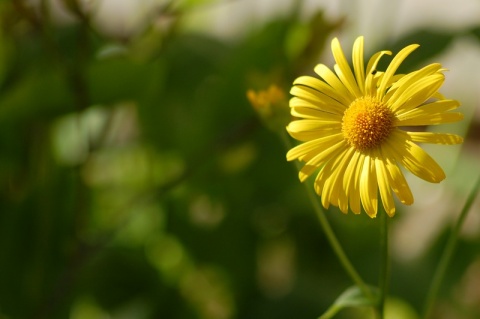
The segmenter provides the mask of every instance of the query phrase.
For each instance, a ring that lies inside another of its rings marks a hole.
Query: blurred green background
[[[479,170],[478,68],[480,64],[480,1],[460,1],[444,20],[440,19],[449,1],[433,1],[428,9],[404,6],[401,1],[321,1],[216,1],[212,0],[154,1],[1,0],[0,13],[0,318],[93,318],[249,319],[317,318],[351,283],[328,245],[293,165],[285,160],[286,149],[279,135],[265,127],[246,97],[247,90],[265,90],[273,83],[286,93],[296,76],[312,73],[313,66],[321,61],[331,66],[330,39],[338,35],[348,56],[353,38],[362,33],[366,38],[367,53],[386,48],[396,52],[406,44],[418,43],[422,46],[405,62],[404,73],[436,60],[449,69],[444,95],[462,101],[465,121],[438,129],[466,136],[465,145],[457,147],[434,146],[428,149],[447,171],[447,181],[435,186],[409,178],[417,203],[410,207],[400,207],[392,223],[393,269],[389,318],[417,318],[451,224],[461,208]],[[436,318],[480,318],[480,203],[475,203],[440,294]],[[347,252],[366,281],[376,285],[379,266],[377,223],[366,216],[344,215],[334,208],[326,213]],[[337,318],[368,318],[368,312],[345,309]]]

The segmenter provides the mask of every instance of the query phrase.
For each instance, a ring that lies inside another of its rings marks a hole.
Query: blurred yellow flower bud
[[[274,131],[283,131],[291,119],[290,111],[286,94],[283,90],[276,85],[272,84],[267,90],[262,90],[258,91],[250,90],[247,91],[247,98],[262,121],[268,128]]]

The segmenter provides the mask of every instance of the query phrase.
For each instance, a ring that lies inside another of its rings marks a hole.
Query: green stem
[[[472,205],[474,200],[478,194],[480,187],[480,176],[479,176],[471,192],[468,197],[466,202],[455,224],[452,229],[450,236],[433,277],[431,285],[427,295],[423,314],[423,318],[426,319],[430,318],[442,282],[445,276],[448,267],[452,258],[458,238],[458,236],[464,221]]]
[[[385,301],[388,294],[388,286],[390,275],[390,267],[389,244],[389,232],[388,217],[386,213],[383,209],[379,209],[380,217],[380,233],[381,267],[379,277],[379,289],[380,293],[378,307],[378,315],[380,319],[384,318]]]
[[[362,291],[369,298],[373,299],[373,295],[367,285],[363,280],[347,256],[335,234],[327,218],[323,209],[320,205],[317,197],[312,188],[306,183],[304,183],[305,188],[323,231],[329,243],[344,269],[353,281]],[[292,147],[291,142],[287,135],[285,134],[280,134],[284,143],[289,150]],[[296,162],[297,170],[300,169],[300,163]]]
[[[346,254],[334,232],[325,214],[323,209],[320,205],[317,197],[312,188],[308,184],[304,184],[305,188],[307,192],[323,231],[329,243],[340,262],[346,272],[351,278],[356,285],[363,291],[366,296],[373,297],[368,287],[358,273]]]

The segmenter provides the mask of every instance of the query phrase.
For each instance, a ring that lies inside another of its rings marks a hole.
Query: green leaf
[[[309,28],[306,24],[300,24],[300,23],[292,26],[288,31],[286,35],[285,44],[285,51],[288,57],[292,60],[298,57],[306,48],[309,43],[309,40],[311,36],[311,32]]]
[[[95,61],[89,65],[86,71],[86,79],[92,104],[106,104],[121,101],[136,99],[143,94],[146,85],[153,75],[154,68],[148,63],[142,64],[131,60],[127,58],[117,57],[119,58],[113,58]]]
[[[372,296],[370,297],[366,296],[362,290],[357,286],[353,286],[346,289],[335,301],[324,314],[319,317],[319,319],[329,319],[336,315],[339,311],[345,308],[352,307],[358,307],[373,306],[377,303],[378,297],[378,292],[376,288],[371,288]]]
[[[476,37],[479,42],[480,40],[480,26],[476,26],[469,30],[470,33]]]
[[[14,122],[22,119],[43,118],[49,117],[70,112],[74,109],[74,97],[62,74],[54,71],[47,72],[40,70],[33,70],[23,75],[18,80],[11,84],[0,96],[0,122]]]

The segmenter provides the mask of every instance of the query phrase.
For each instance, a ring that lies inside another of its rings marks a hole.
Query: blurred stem
[[[320,205],[317,197],[312,188],[307,183],[303,183],[309,198],[321,225],[323,231],[326,236],[329,243],[344,269],[353,281],[362,291],[368,298],[373,299],[374,297],[372,293],[355,268],[347,256],[335,234],[327,218],[323,209]],[[283,142],[289,150],[292,146],[291,141],[284,131],[280,133]],[[295,163],[298,171],[300,168],[300,164],[297,160]]]
[[[452,229],[451,233],[435,272],[432,281],[430,288],[427,294],[423,315],[424,319],[430,318],[438,294],[447,269],[453,256],[459,233],[466,217],[480,189],[480,176],[478,176],[473,188],[467,199],[467,200],[455,224]]]
[[[379,278],[379,291],[380,289],[379,302],[377,307],[378,313],[378,318],[383,319],[384,317],[385,300],[388,294],[388,287],[390,275],[390,267],[389,244],[389,232],[388,217],[381,204],[381,209],[379,210],[380,226],[380,240],[381,266]]]

